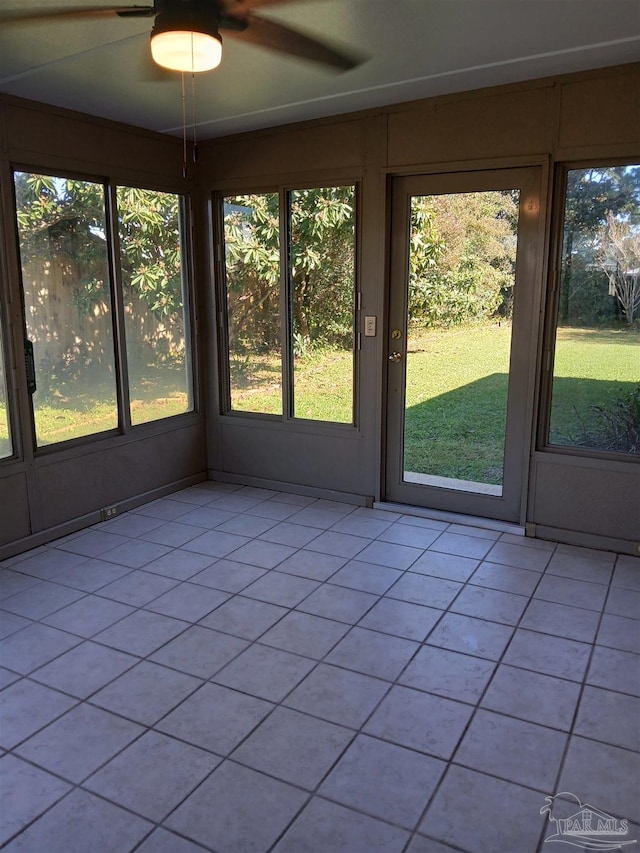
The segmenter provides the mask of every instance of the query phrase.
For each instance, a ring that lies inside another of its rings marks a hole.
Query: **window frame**
[[[111,221],[114,288],[114,299],[117,307],[118,345],[120,351],[117,360],[121,366],[123,399],[122,411],[123,415],[122,428],[123,433],[151,425],[189,416],[198,413],[197,375],[196,342],[194,312],[194,290],[192,228],[190,196],[169,190],[113,180],[108,186],[108,193]],[[119,188],[137,189],[177,196],[178,204],[179,241],[181,256],[181,290],[183,302],[184,329],[187,384],[188,410],[177,414],[133,424],[131,418],[131,408],[125,311],[125,294],[121,264],[122,250],[119,229],[119,212],[117,194]]]
[[[226,418],[240,418],[247,422],[259,421],[264,425],[281,426],[315,432],[319,430],[359,431],[360,319],[362,298],[361,293],[360,268],[362,204],[362,177],[342,176],[338,179],[289,181],[285,183],[261,185],[250,184],[236,188],[216,190],[212,196],[214,248],[215,252],[215,286],[219,392],[218,396],[219,414]],[[327,188],[353,187],[354,203],[354,259],[351,390],[351,422],[341,422],[299,417],[294,416],[293,302],[293,294],[290,270],[290,201],[292,193]],[[238,410],[231,407],[231,378],[229,358],[229,336],[224,221],[224,203],[229,197],[252,195],[278,194],[279,203],[279,232],[280,278],[279,284],[281,363],[282,413],[274,414]]]
[[[543,335],[539,409],[537,423],[536,451],[556,456],[567,456],[613,462],[623,462],[636,465],[640,464],[640,455],[574,445],[562,445],[550,443],[551,416],[555,362],[563,257],[565,216],[569,171],[636,165],[640,162],[640,158],[631,156],[619,158],[598,158],[557,163],[553,175],[553,198],[551,220],[548,277]]]
[[[12,326],[10,312],[11,300],[9,294],[9,280],[5,259],[4,248],[0,246],[0,358],[2,362],[2,368],[0,372],[0,383],[4,383],[5,393],[5,407],[8,435],[11,447],[11,453],[0,458],[0,465],[5,465],[16,461],[20,456],[20,435],[17,429],[17,417],[18,405],[15,384],[11,379],[14,375],[12,337]],[[0,211],[0,227],[4,224],[1,209]]]
[[[220,413],[226,416],[265,420],[277,423],[282,421],[285,408],[285,384],[286,378],[285,367],[286,343],[282,334],[283,326],[283,312],[286,308],[283,290],[283,230],[282,212],[283,196],[281,188],[272,186],[253,188],[215,193],[213,201],[215,216],[214,229],[216,261],[214,278],[215,284],[215,312],[217,319],[219,392],[218,397]],[[242,195],[276,195],[278,199],[279,233],[279,283],[278,314],[280,329],[282,414],[274,414],[239,410],[232,408],[230,352],[230,335],[227,290],[225,225],[224,207],[226,199]]]
[[[199,373],[195,327],[195,291],[192,205],[192,193],[185,188],[112,176],[97,175],[73,170],[13,161],[10,166],[13,228],[15,235],[17,281],[20,304],[20,333],[26,340],[27,331],[22,262],[20,248],[20,234],[17,219],[18,212],[15,185],[15,173],[30,174],[97,184],[103,188],[107,264],[110,283],[111,334],[113,338],[115,399],[117,407],[117,426],[104,430],[39,446],[37,442],[32,395],[26,392],[29,417],[21,432],[28,437],[33,458],[44,457],[97,442],[112,441],[116,439],[170,431],[177,428],[176,421],[190,420],[200,415]],[[180,205],[180,245],[181,253],[183,306],[185,327],[185,346],[189,361],[187,372],[188,382],[187,390],[190,407],[188,411],[136,424],[131,423],[128,368],[124,316],[124,296],[120,260],[120,243],[118,229],[117,191],[119,187],[130,188],[175,195]],[[16,433],[12,433],[14,455],[0,460],[0,465],[17,458]],[[27,380],[23,378],[25,392]],[[5,351],[9,345],[5,339]]]

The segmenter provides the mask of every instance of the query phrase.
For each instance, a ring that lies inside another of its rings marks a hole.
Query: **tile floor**
[[[640,704],[640,560],[453,524],[250,488],[206,482],[0,564],[1,627],[0,846],[30,853],[194,853],[204,850],[220,853],[333,853],[477,851],[481,853],[530,853],[555,846],[543,840],[554,831],[542,809],[546,798],[562,791],[629,823],[628,839],[640,838],[639,708]],[[578,807],[569,796],[552,807],[566,816]]]

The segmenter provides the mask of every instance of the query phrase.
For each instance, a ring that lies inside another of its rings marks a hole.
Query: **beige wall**
[[[166,137],[0,96],[0,172],[4,229],[1,294],[12,354],[14,397],[22,422],[20,459],[0,463],[0,558],[16,540],[25,545],[95,519],[100,508],[118,502],[123,506],[209,473],[257,483],[284,483],[367,500],[385,498],[383,477],[386,334],[389,183],[393,175],[532,164],[542,165],[549,179],[537,260],[540,293],[545,292],[554,199],[551,180],[555,163],[585,159],[640,158],[639,64],[422,101],[202,143],[194,187],[181,179],[181,142]],[[105,176],[169,191],[194,192],[196,257],[196,292],[205,412],[139,428],[134,434],[111,437],[33,457],[28,431],[28,401],[21,368],[21,319],[19,278],[11,195],[11,165],[74,172],[82,176]],[[356,428],[300,423],[277,423],[220,414],[218,405],[216,331],[212,274],[215,264],[211,236],[211,193],[267,189],[326,181],[358,181],[361,190],[359,262],[362,314],[378,315],[380,332],[375,338],[363,338],[359,355],[358,420]],[[640,536],[635,499],[640,497],[636,464],[621,462],[609,465],[566,454],[532,451],[528,496],[521,520],[542,532],[594,545],[601,541],[628,551]],[[531,355],[529,395],[538,396],[540,348]]]

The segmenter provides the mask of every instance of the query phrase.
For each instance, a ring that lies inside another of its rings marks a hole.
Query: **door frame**
[[[541,314],[544,289],[544,266],[547,162],[539,161],[499,165],[453,165],[449,170],[390,175],[389,188],[390,223],[389,228],[387,319],[384,352],[385,407],[383,413],[385,439],[382,466],[383,500],[461,514],[495,519],[524,525],[537,401],[537,380],[539,369]],[[508,419],[505,440],[505,478],[502,495],[498,496],[405,482],[403,478],[403,455],[407,330],[407,259],[409,235],[409,200],[410,196],[515,189],[521,190],[517,259],[518,288],[515,293],[507,404]],[[403,352],[402,369],[388,360],[389,352],[399,349]],[[391,338],[392,328],[400,328],[403,334],[400,342]]]

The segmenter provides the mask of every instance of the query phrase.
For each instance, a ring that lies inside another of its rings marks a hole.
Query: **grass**
[[[83,409],[72,405],[44,402],[34,407],[38,445],[43,446],[117,428],[118,423],[117,403],[113,400],[93,400],[91,406]],[[187,394],[176,390],[165,389],[168,396],[152,401],[131,400],[131,418],[134,425],[172,416],[187,411]]]
[[[488,483],[501,483],[502,473],[510,335],[509,323],[443,331],[424,331],[410,335],[407,370],[405,470]],[[551,421],[551,442],[571,446],[593,431],[596,417],[592,407],[610,405],[640,381],[640,332],[632,330],[599,330],[564,328],[558,330]],[[294,362],[296,417],[348,424],[352,419],[352,353],[342,350],[312,352]],[[78,383],[60,387],[58,395],[40,401],[36,395],[39,441],[48,444],[114,428],[117,424],[112,387]],[[280,414],[282,406],[279,362],[275,357],[263,356],[235,364],[233,410]],[[189,405],[184,389],[184,372],[166,368],[147,376],[146,384],[136,384],[139,399],[132,401],[133,422],[149,421],[185,412]],[[11,453],[4,407],[0,403],[0,458]]]
[[[294,415],[298,418],[341,423],[351,423],[353,418],[352,388],[353,384],[353,356],[351,350],[337,349],[314,350],[294,361]],[[237,359],[231,364],[232,382],[232,407],[234,411],[282,415],[281,373],[279,361],[268,355],[253,356],[250,361]]]
[[[410,340],[407,377],[407,406],[405,426],[405,470],[499,485],[502,477],[510,332],[509,324],[498,326],[483,326],[440,332],[423,332]],[[551,443],[567,446],[579,444],[594,445],[582,437],[597,432],[597,416],[593,406],[610,406],[640,381],[640,335],[636,329],[604,330],[560,328],[557,334],[551,426]]]
[[[564,446],[583,443],[585,436],[598,431],[598,416],[594,407],[609,408],[640,381],[640,330],[603,330],[562,328],[558,332],[554,372],[554,381],[550,425],[550,439],[553,444]]]
[[[410,334],[407,358],[404,470],[412,472],[494,484],[502,483],[502,475],[511,330],[510,323],[444,331],[423,331]]]
[[[118,415],[113,380],[109,376],[96,379],[55,380],[55,393],[45,394],[42,388],[33,395],[34,413],[38,446],[43,446],[114,429],[118,427]],[[146,367],[144,379],[139,377],[135,383],[137,399],[131,399],[131,418],[133,424],[143,423],[185,412],[189,407],[188,396],[185,390],[184,370],[164,366],[151,370]],[[0,458],[12,455],[4,406],[0,406]]]
[[[7,418],[6,405],[3,397],[0,401],[0,459],[10,456],[12,452],[11,442],[9,440],[9,432]],[[2,380],[0,377],[0,383]]]

